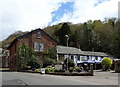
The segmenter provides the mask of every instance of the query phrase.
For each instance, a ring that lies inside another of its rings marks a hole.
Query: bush
[[[48,68],[45,68],[45,73],[46,73],[50,72]]]
[[[63,69],[55,69],[55,72],[65,72],[65,70]]]
[[[47,56],[44,56],[43,63],[43,67],[52,66],[53,66],[58,62],[54,59],[48,58]]]
[[[56,71],[52,68],[45,68],[45,72],[47,73]]]
[[[109,70],[112,64],[112,60],[110,58],[106,57],[107,58],[103,58],[102,63],[103,66],[105,66],[105,70]]]
[[[75,65],[74,61],[69,58],[68,59],[68,67],[74,67]],[[67,66],[67,57],[64,61],[65,66]]]
[[[34,68],[39,68],[41,63],[39,62],[35,56],[35,54],[34,50],[27,45],[24,44],[22,45],[18,48],[17,56],[18,66],[18,71],[23,70],[34,69],[32,68],[36,69]]]
[[[22,65],[21,66],[21,70],[28,70],[32,67],[30,66],[28,66],[24,64]]]
[[[54,72],[54,69],[53,68],[49,68],[50,73],[51,72]]]
[[[37,68],[39,69],[35,69],[36,72],[41,72],[41,68]]]
[[[74,68],[72,67],[70,67],[69,70],[69,72],[73,72]]]
[[[75,71],[80,72],[81,72],[81,67],[76,67]]]
[[[61,70],[59,69],[55,69],[55,72],[61,72]]]
[[[36,68],[38,68],[42,66],[39,64],[42,64],[42,62],[37,60],[38,59],[34,59],[30,61],[29,61],[27,65],[32,67],[31,68],[31,69]]]

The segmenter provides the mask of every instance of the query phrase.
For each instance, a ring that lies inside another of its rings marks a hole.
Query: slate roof
[[[101,52],[97,52],[85,51],[80,51],[82,50],[74,47],[58,46],[57,47],[57,53],[60,54],[76,54],[88,56],[100,56],[107,57],[109,56],[105,53]]]
[[[82,56],[83,52],[81,50],[73,47],[60,46],[57,46],[57,53],[60,54],[81,54]]]
[[[36,29],[32,31],[18,37],[14,39],[8,47],[8,48],[15,42],[20,39],[28,36],[35,32],[39,32],[38,31],[42,32],[47,36],[49,37],[58,44],[59,44],[59,42],[51,36],[41,29],[39,28],[37,29]]]
[[[83,55],[94,56],[101,56],[106,57],[104,56],[108,57],[108,55],[106,53],[102,52],[97,52],[85,51],[81,51],[85,54]]]

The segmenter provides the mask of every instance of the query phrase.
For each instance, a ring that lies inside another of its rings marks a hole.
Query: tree
[[[65,66],[67,66],[67,59],[68,59],[68,69],[70,67],[74,67],[75,65],[74,61],[70,59],[70,58],[66,58],[64,61]]]
[[[18,50],[17,61],[18,59],[18,70],[22,70],[31,69],[37,67],[35,68],[40,67],[40,65],[39,61],[37,61],[36,57],[35,57],[33,49],[28,46],[24,44],[20,46]]]
[[[57,54],[56,56],[57,52],[57,51],[55,47],[48,50],[48,52],[49,58],[54,59],[56,60],[57,58]]]
[[[52,48],[48,50],[46,50],[46,52],[43,57],[43,67],[51,66],[55,66],[53,65],[57,64],[57,54],[56,56],[57,52],[55,47],[53,48]]]
[[[113,55],[116,57],[120,58],[120,23],[119,19],[116,23],[116,25],[113,32]]]
[[[54,59],[52,59],[47,56],[44,56],[43,61],[43,67],[52,66],[53,66],[58,62]]]
[[[60,42],[60,44],[66,46],[66,39],[65,35],[69,35],[69,37],[71,33],[69,25],[66,23],[64,23],[61,28],[62,29],[60,29],[56,32],[56,36],[57,36]]]
[[[92,21],[87,21],[89,22],[85,22],[83,25],[82,23],[80,27],[78,27],[80,28],[75,31],[75,35],[73,36],[75,36],[76,44],[78,45],[79,44],[82,50],[92,50],[93,42],[93,36],[94,32],[93,34],[93,28]]]

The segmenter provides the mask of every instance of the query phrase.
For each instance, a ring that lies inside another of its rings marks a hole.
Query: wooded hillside
[[[69,46],[75,47],[79,48],[84,51],[98,51],[108,53],[116,57],[120,58],[120,21],[117,20],[119,19],[113,18],[106,18],[104,21],[98,20],[91,21],[90,19],[89,21],[82,23],[76,24],[68,23],[70,22],[65,23],[61,23],[57,25],[49,26],[43,29],[46,32],[52,36],[59,41],[61,45],[65,45],[66,47],[66,41],[67,41],[65,36],[66,34],[69,35]],[[3,41],[3,47],[10,44],[15,38],[23,34],[28,33],[26,32],[19,31],[12,34],[7,38],[7,39]]]

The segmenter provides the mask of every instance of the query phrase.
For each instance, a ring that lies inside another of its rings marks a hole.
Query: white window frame
[[[41,52],[45,51],[44,50],[44,45],[45,44],[41,43],[39,45],[40,50],[39,48],[40,53]]]
[[[38,42],[34,42],[34,51],[37,52],[39,51],[39,43]]]
[[[41,32],[39,30],[37,33],[37,38],[41,38]]]

